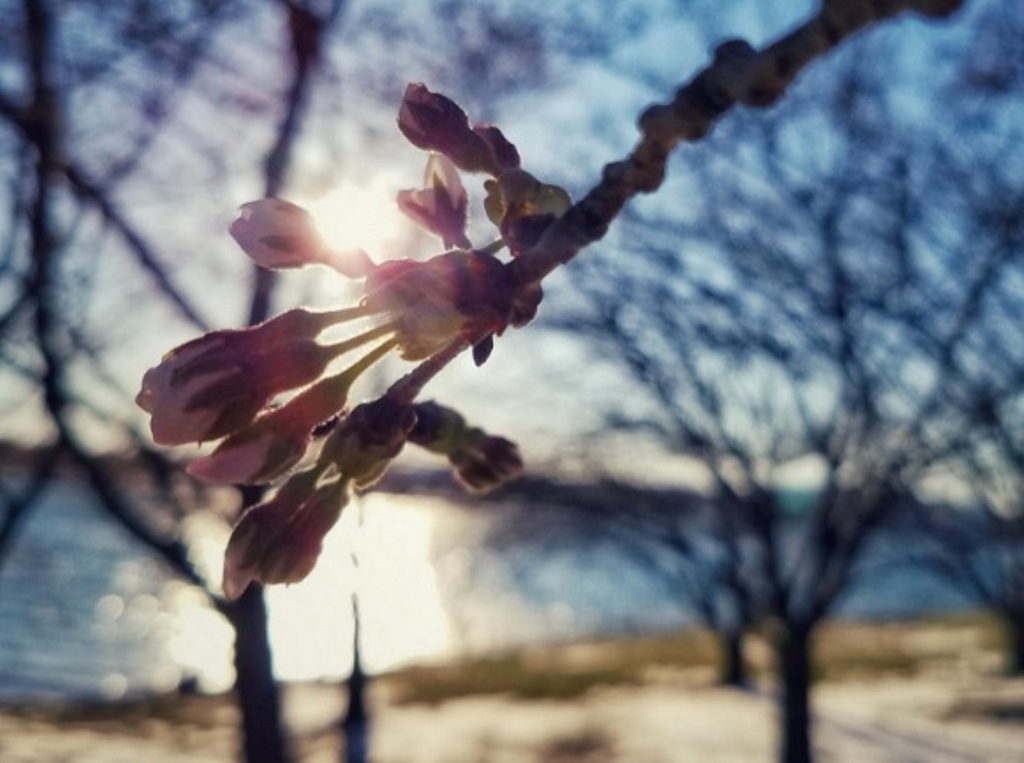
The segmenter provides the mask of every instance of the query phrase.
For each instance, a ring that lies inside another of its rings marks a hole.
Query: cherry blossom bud
[[[305,385],[319,377],[334,354],[313,339],[321,330],[334,321],[339,313],[317,313],[295,309],[249,329],[214,331],[180,346],[166,355],[161,363],[146,373],[135,402],[151,415],[151,428],[154,439],[158,444],[171,445],[217,439],[245,426],[279,393]]]
[[[450,457],[456,478],[469,489],[479,492],[487,492],[523,474],[524,465],[516,444],[502,437],[487,435],[479,430],[475,430],[475,436],[470,439],[462,450],[456,452]]]
[[[416,190],[404,190],[398,193],[398,207],[409,217],[422,227],[440,237],[445,247],[470,248],[471,244],[466,235],[468,196],[454,164],[443,155],[434,153],[428,159],[423,188]]]
[[[485,172],[496,176],[501,172],[501,166],[488,140],[470,127],[466,114],[458,105],[443,95],[431,92],[423,84],[409,84],[405,91],[398,118],[398,126],[407,139],[417,147],[445,155],[459,168],[468,172]],[[507,154],[507,148],[502,146],[503,153]]]
[[[269,584],[299,582],[312,571],[321,552],[323,539],[336,522],[348,500],[346,484],[341,480],[317,486],[318,475],[312,471],[293,476],[270,500],[246,510],[233,530],[225,554],[222,590],[228,599],[238,598],[253,580]]]
[[[520,475],[523,470],[523,463],[517,447],[514,443],[504,438],[490,435],[480,429],[468,426],[465,420],[457,411],[431,401],[415,404],[417,422],[409,436],[409,441],[432,452],[447,456],[454,469],[455,477],[469,489],[480,492],[489,491]]]
[[[467,317],[459,308],[459,280],[456,276],[456,267],[451,257],[441,255],[425,262],[402,260],[384,263],[367,279],[364,303],[369,309],[389,314],[395,325],[401,356],[408,360],[422,360],[441,350],[457,337],[467,324]]]
[[[565,214],[572,204],[569,194],[559,186],[542,183],[525,170],[512,169],[502,173],[499,179],[485,182],[487,194],[484,204],[489,219],[498,226],[513,255],[517,256],[538,241],[551,222]]]
[[[400,452],[416,422],[414,406],[385,396],[356,407],[339,425],[324,444],[320,459],[322,465],[329,465],[346,479],[350,479],[358,487],[366,487],[377,481],[390,463]]]
[[[245,252],[257,264],[268,269],[285,269],[326,262],[332,257],[324,241],[316,229],[312,216],[308,211],[290,202],[274,198],[268,198],[243,204],[240,209],[240,216],[230,226],[230,233]]]
[[[498,127],[491,125],[476,125],[471,129],[487,142],[490,147],[499,170],[503,172],[510,169],[516,169],[520,167],[520,157],[517,149],[504,135]]]
[[[322,549],[323,539],[337,522],[349,499],[346,483],[341,480],[318,488],[292,519],[264,558],[259,577],[260,582],[271,584],[291,584],[303,580],[314,568]]]
[[[456,448],[466,428],[465,418],[455,410],[432,401],[415,403],[416,423],[409,437],[409,441],[431,452],[447,455]]]
[[[229,437],[212,453],[189,464],[186,471],[193,476],[210,483],[233,484],[265,484],[283,475],[297,464],[305,453],[311,439],[309,433],[299,433],[289,428],[276,429],[273,423],[277,421],[268,415],[261,418],[253,425]]]
[[[408,360],[419,360],[429,357],[447,346],[456,338],[463,337],[475,342],[491,333],[501,334],[508,322],[515,290],[503,265],[495,257],[477,252],[456,250],[436,256],[426,261],[402,260],[382,263],[367,280],[363,304],[367,309],[390,314],[402,357]]]
[[[264,484],[278,479],[298,464],[309,446],[317,426],[338,414],[345,405],[351,387],[360,375],[394,346],[393,341],[382,344],[341,373],[319,381],[283,405],[257,418],[253,423],[228,437],[210,454],[191,463],[186,470],[192,475],[209,482],[229,484]],[[370,332],[329,349],[337,352],[381,331]]]

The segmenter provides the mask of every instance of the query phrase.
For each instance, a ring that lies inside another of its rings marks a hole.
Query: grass
[[[996,618],[978,614],[959,614],[902,622],[859,623],[855,622],[831,622],[821,626],[815,646],[815,678],[819,680],[845,680],[853,678],[890,676],[913,677],[935,670],[984,669],[992,667],[993,658],[1002,653],[1006,646],[1006,638]]]
[[[526,648],[518,651],[469,659],[446,665],[411,667],[385,677],[396,702],[435,703],[462,696],[489,694],[504,694],[523,699],[569,699],[578,697],[597,686],[620,685],[640,685],[649,680],[651,671],[666,665],[679,670],[692,669],[705,670],[718,658],[714,640],[709,633],[695,631],[666,637],[650,637],[594,641],[543,647]]]
[[[406,668],[383,678],[394,701],[401,703],[436,703],[463,696],[497,694],[523,699],[573,699],[598,687],[639,685],[655,681],[689,685],[714,683],[719,671],[720,652],[713,634],[705,631],[687,631],[681,633],[530,648],[504,654],[474,658],[447,665]],[[991,669],[1005,642],[996,619],[980,615],[958,615],[903,622],[829,622],[820,628],[814,643],[815,680],[836,681],[867,678],[920,676],[934,670]],[[772,675],[771,646],[761,634],[747,636],[746,647],[751,677],[762,678]]]
[[[153,696],[114,701],[100,700],[70,700],[34,703],[15,703],[1,707],[4,714],[30,721],[55,722],[63,726],[81,726],[93,727],[107,723],[134,726],[144,737],[146,722],[163,721],[179,726],[185,725],[200,728],[213,728],[224,725],[235,725],[238,714],[233,702],[223,702],[224,695],[198,695],[162,694]]]
[[[650,685],[703,686],[713,685],[719,672],[720,653],[717,641],[711,632],[693,630],[672,634],[599,640],[523,649],[440,665],[408,667],[379,677],[376,681],[391,702],[434,704],[461,697],[497,694],[524,700],[572,700],[601,687]],[[996,618],[980,615],[958,615],[903,622],[829,622],[819,628],[814,645],[815,680],[826,681],[925,676],[940,671],[996,673],[1007,640]],[[147,721],[159,720],[198,729],[235,724],[238,712],[232,700],[222,697],[172,695],[115,702],[68,702],[50,706],[5,706],[3,713],[27,719],[55,720],[64,725],[90,725],[131,721],[144,735]],[[1024,702],[1018,697],[991,697],[981,694],[969,697],[954,711],[963,715],[999,716],[1019,722],[1024,718]],[[762,633],[752,633],[745,642],[750,675],[757,680],[773,679],[771,646]],[[575,739],[564,743],[600,746],[595,739]]]

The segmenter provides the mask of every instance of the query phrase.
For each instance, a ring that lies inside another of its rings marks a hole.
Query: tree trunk
[[[1024,676],[1024,611],[1009,614],[1006,618],[1006,627],[1008,631],[1009,645],[1009,651],[1007,665],[1007,672],[1013,676]]]
[[[223,610],[235,630],[235,645],[234,664],[236,672],[235,689],[242,717],[244,760],[248,763],[288,763],[290,756],[282,725],[279,689],[273,675],[272,658],[267,629],[267,613],[262,587],[253,582],[237,601],[225,604]]]
[[[743,688],[749,685],[743,649],[743,638],[744,634],[741,629],[724,629],[720,635],[720,641],[722,653],[720,680],[721,685],[738,688]]]
[[[784,628],[777,646],[782,685],[782,734],[780,750],[780,763],[811,763],[813,759],[811,743],[810,688],[811,680],[810,627],[790,624]]]
[[[344,763],[366,763],[368,759],[369,729],[369,713],[366,694],[368,679],[363,668],[361,653],[361,611],[359,607],[358,596],[354,594],[352,598],[353,626],[353,664],[351,674],[347,683],[348,695],[348,704],[341,723],[342,736],[345,744]]]

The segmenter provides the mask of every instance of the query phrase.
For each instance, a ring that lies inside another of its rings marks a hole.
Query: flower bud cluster
[[[423,365],[409,377],[427,379],[469,344],[478,365],[488,358],[495,335],[531,320],[543,296],[538,283],[517,283],[511,269],[495,255],[507,245],[514,258],[538,241],[550,223],[570,208],[569,196],[559,187],[542,183],[521,168],[518,151],[494,125],[472,125],[456,103],[419,85],[408,86],[397,120],[401,132],[415,145],[430,152],[422,188],[400,191],[397,205],[409,218],[440,239],[445,251],[426,260],[404,259],[376,264],[363,252],[331,252],[307,210],[278,198],[245,203],[229,232],[256,265],[274,270],[326,264],[348,277],[364,279],[363,298],[355,307],[323,312],[295,308],[251,328],[215,331],[176,348],[145,374],[136,403],[149,414],[154,441],[166,445],[215,443],[212,451],[190,463],[188,473],[209,482],[269,486],[269,498],[247,510],[234,528],[225,556],[224,592],[230,599],[241,594],[250,582],[287,583],[303,579],[315,565],[325,533],[335,524],[352,491],[373,485],[409,439],[447,457],[460,481],[474,490],[489,490],[523,471],[517,446],[469,425],[452,409],[414,402],[420,382],[346,410],[352,386],[365,370],[389,352]],[[487,173],[485,209],[500,238],[483,248],[474,248],[468,236],[468,196],[459,171]],[[325,330],[356,320],[373,324],[334,344],[321,341]],[[355,349],[374,343],[374,347],[339,372],[330,370],[334,362]]]
[[[233,529],[225,555],[223,590],[227,598],[237,598],[253,580],[267,584],[299,582],[312,571],[321,552],[324,537],[337,521],[353,490],[370,486],[382,475],[391,461],[402,449],[415,423],[415,413],[411,404],[403,404],[385,396],[359,406],[341,420],[324,442],[318,459],[311,467],[288,478],[269,499],[247,510]]]

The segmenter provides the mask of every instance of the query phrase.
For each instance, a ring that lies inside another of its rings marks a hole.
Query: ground
[[[595,688],[575,700],[524,700],[498,696],[463,697],[432,704],[391,704],[382,690],[374,694],[376,717],[372,730],[374,763],[611,763],[620,761],[724,763],[774,761],[774,705],[768,690],[744,691],[705,686],[680,686],[654,676],[647,685]],[[1017,715],[1024,706],[1024,680],[949,677],[924,680],[899,678],[824,684],[816,693],[817,726],[815,741],[821,763],[1020,763],[1024,746],[1024,721]],[[0,758],[7,763],[209,763],[235,760],[234,710],[227,698],[198,698],[191,717],[132,716],[72,720],[45,714],[0,713]],[[332,726],[342,702],[338,688],[325,685],[306,685],[289,688],[288,713],[298,734],[301,760],[316,763],[338,761],[338,747]]]
[[[372,759],[374,763],[677,763],[773,763],[776,749],[776,711],[769,674],[761,671],[755,688],[743,690],[716,687],[702,644],[679,639],[657,642],[649,640],[567,646],[465,665],[402,671],[372,683]],[[984,647],[987,630],[976,625],[848,626],[829,635],[818,650],[828,666],[814,692],[815,742],[819,763],[1020,763],[1024,758],[1024,678],[1004,678]],[[237,714],[231,698],[182,695],[113,706],[0,708],[0,759],[5,763],[218,763],[237,759]],[[343,704],[342,688],[327,684],[305,684],[286,687],[286,719],[295,736],[297,758],[304,763],[334,763],[340,759],[336,726]]]

